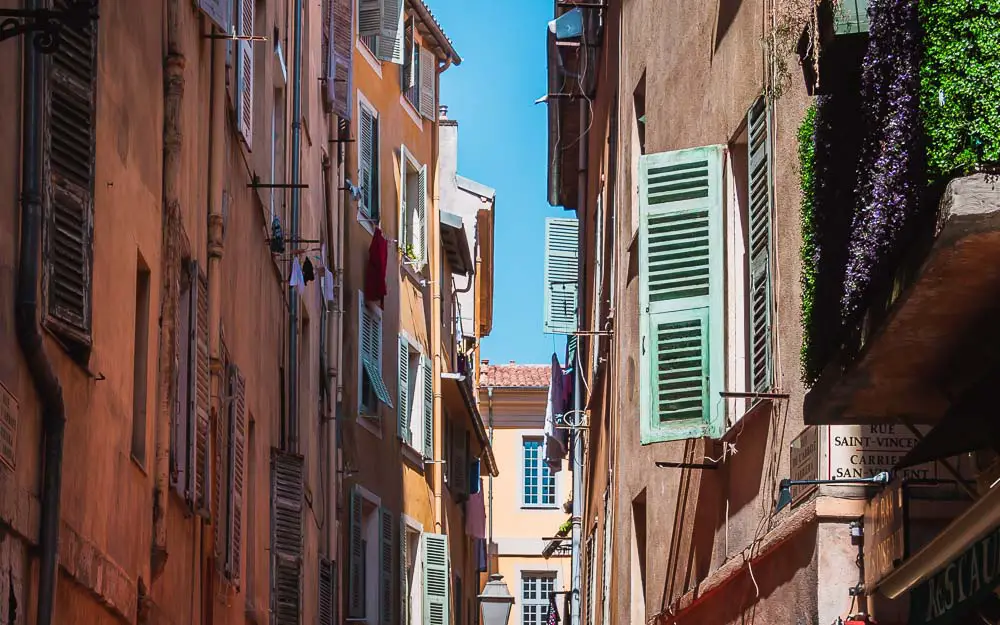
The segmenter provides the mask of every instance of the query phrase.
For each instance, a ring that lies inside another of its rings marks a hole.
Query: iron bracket
[[[62,32],[65,27],[81,31],[89,22],[98,20],[97,0],[70,0],[63,9],[0,9],[0,41],[31,33],[33,33],[32,44],[37,51],[44,54],[51,54],[59,48],[62,38]]]

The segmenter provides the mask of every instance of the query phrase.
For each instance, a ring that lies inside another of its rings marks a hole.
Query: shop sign
[[[877,588],[879,582],[895,569],[908,555],[908,533],[907,529],[908,501],[904,485],[898,480],[894,480],[891,484],[877,494],[866,504],[864,518],[864,558],[865,588],[870,592]]]
[[[818,428],[814,426],[807,426],[792,442],[790,448],[790,479],[794,481],[801,480],[819,480],[819,469],[820,461]],[[793,486],[790,489],[793,504],[797,503],[819,487],[815,485]]]
[[[957,558],[911,591],[910,625],[946,625],[953,622],[968,609],[978,605],[986,597],[992,593],[1000,581],[1000,527],[997,527],[970,547]]]

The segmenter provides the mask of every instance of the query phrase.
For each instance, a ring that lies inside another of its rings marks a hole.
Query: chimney
[[[448,106],[443,104],[439,106],[439,118],[443,120],[447,119]]]
[[[482,363],[483,366],[488,366],[490,361],[488,360],[490,359],[482,359],[481,363]]]

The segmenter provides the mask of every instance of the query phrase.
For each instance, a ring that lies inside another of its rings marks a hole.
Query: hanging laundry
[[[486,518],[485,503],[480,480],[479,491],[469,496],[466,505],[466,533],[469,537],[477,539],[482,539],[486,537]]]
[[[282,254],[285,250],[285,245],[281,223],[277,215],[273,215],[271,223],[271,232],[270,249],[273,254]]]
[[[332,274],[328,269],[321,278],[321,288],[324,298],[328,302],[333,302],[334,298],[334,279]]]
[[[561,470],[562,459],[566,456],[566,446],[564,442],[563,430],[557,429],[557,419],[565,413],[564,374],[557,357],[553,353],[550,381],[544,426],[544,431],[542,456],[553,474]]]
[[[310,259],[307,257],[302,265],[302,274],[304,283],[307,284],[310,282],[315,280],[315,272],[314,267]]]
[[[300,296],[303,294],[304,283],[302,268],[297,257],[293,259],[290,279],[288,284],[296,288]]]
[[[378,301],[380,305],[384,304],[384,298],[387,293],[386,279],[388,252],[388,241],[384,238],[381,228],[376,228],[369,250],[369,258],[365,282],[365,301]]]

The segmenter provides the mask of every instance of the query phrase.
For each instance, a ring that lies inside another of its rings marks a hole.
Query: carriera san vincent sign
[[[996,527],[972,545],[958,557],[913,590],[911,596],[910,625],[946,625],[991,594],[1000,582],[1000,527]]]

